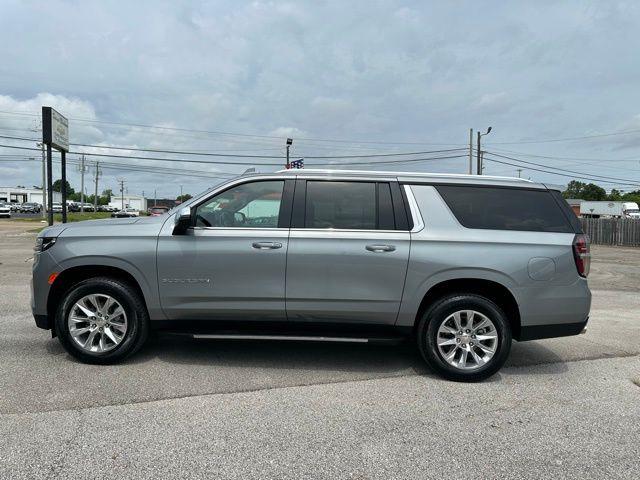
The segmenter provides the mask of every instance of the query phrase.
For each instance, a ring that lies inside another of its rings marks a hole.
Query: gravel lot
[[[0,478],[417,478],[638,478],[640,451],[640,250],[594,246],[590,284],[595,297],[587,335],[515,344],[509,362],[500,374],[481,384],[461,384],[442,381],[425,368],[413,348],[351,345],[192,341],[158,338],[124,365],[102,367],[82,365],[71,359],[48,333],[35,327],[29,309],[30,256],[36,225],[0,219]]]

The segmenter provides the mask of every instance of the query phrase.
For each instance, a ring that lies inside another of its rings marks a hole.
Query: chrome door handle
[[[263,250],[274,249],[278,249],[282,247],[282,243],[276,242],[254,242],[252,245],[253,248]]]
[[[386,252],[390,252],[395,251],[396,247],[393,245],[366,245],[366,250],[377,253]]]

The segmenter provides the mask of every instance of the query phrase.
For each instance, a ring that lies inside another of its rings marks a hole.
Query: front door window
[[[277,228],[280,212],[284,185],[284,181],[263,181],[243,184],[232,188],[223,192],[197,207],[196,212],[196,226],[201,227],[248,228]]]

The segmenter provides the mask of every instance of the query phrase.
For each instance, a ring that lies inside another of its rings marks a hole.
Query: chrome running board
[[[304,341],[327,342],[356,343],[369,343],[370,338],[346,337],[312,336],[275,335],[243,334],[217,334],[196,333],[189,335],[195,339],[223,339],[246,340],[260,340],[293,341]]]

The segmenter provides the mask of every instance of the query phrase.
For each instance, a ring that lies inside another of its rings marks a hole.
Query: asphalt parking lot
[[[385,346],[189,341],[158,337],[125,364],[105,367],[83,365],[73,360],[47,332],[36,328],[29,309],[30,256],[35,234],[20,222],[0,220],[0,478],[445,478],[638,478],[640,455],[640,249],[594,246],[590,283],[594,296],[589,332],[582,336],[514,344],[509,362],[499,374],[482,384],[460,384],[441,380],[424,367],[415,350],[406,346]]]

